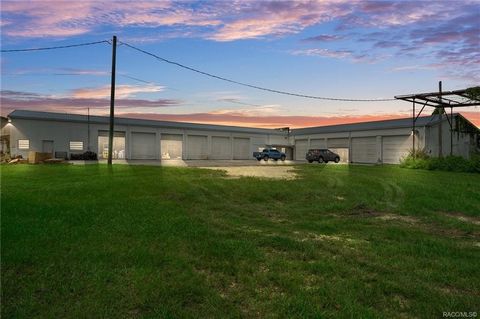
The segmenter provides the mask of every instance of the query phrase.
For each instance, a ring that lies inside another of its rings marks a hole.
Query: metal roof
[[[245,127],[193,123],[166,121],[150,120],[129,118],[115,117],[115,125],[122,125],[145,126],[151,127],[174,128],[213,131],[225,131],[241,133],[269,134],[274,135],[286,135],[287,133],[273,129],[269,129]],[[8,117],[14,119],[27,119],[51,121],[61,121],[87,123],[88,119],[87,115],[71,114],[63,113],[45,112],[25,110],[15,110],[9,114]],[[90,124],[109,124],[109,117],[105,116],[90,116]]]
[[[468,89],[463,89],[461,90],[438,92],[421,93],[417,94],[403,95],[395,96],[395,99],[398,99],[410,102],[415,102],[419,104],[422,104],[433,107],[467,107],[478,106],[480,105],[480,101],[478,98],[470,96],[468,93]]]
[[[128,118],[123,118],[115,117],[115,125],[128,125],[169,128],[177,128],[197,130],[218,131],[226,131],[242,133],[250,133],[280,135],[287,135],[287,132],[274,129],[269,129],[231,126],[203,124],[181,122],[149,120]],[[366,122],[312,127],[296,129],[291,130],[289,136],[300,135],[330,133],[372,130],[403,128],[412,128],[412,118],[402,118],[398,119]],[[87,115],[32,111],[26,110],[15,110],[7,116],[13,119],[31,119],[53,121],[63,121],[87,123]],[[428,116],[418,117],[416,123],[416,127],[427,126],[433,125],[439,122],[438,114]],[[109,124],[109,118],[105,116],[90,116],[90,123]],[[453,113],[453,116],[461,116],[468,122],[460,113]],[[446,120],[445,114],[441,120]]]
[[[313,134],[330,133],[371,130],[390,129],[401,128],[412,128],[412,118],[402,118],[398,119],[366,122],[347,124],[343,124],[335,125],[304,128],[292,130],[292,135],[302,135]],[[416,122],[416,127],[433,125],[439,121],[438,115],[432,115],[430,116],[419,117]],[[445,115],[442,120],[446,120]],[[458,114],[454,112],[454,116]]]

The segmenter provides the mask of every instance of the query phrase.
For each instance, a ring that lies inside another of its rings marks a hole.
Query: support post
[[[450,115],[450,156],[454,155],[453,154],[453,107],[450,107],[451,110]]]
[[[412,133],[413,137],[412,141],[413,157],[416,158],[415,147],[415,124],[416,120],[415,103],[415,97],[413,100],[413,104],[412,121]]]
[[[440,105],[438,111],[439,119],[440,119],[438,127],[438,155],[439,157],[443,157],[443,147],[442,142],[443,144],[442,133],[442,119],[444,111],[442,100],[442,81],[439,81],[439,99]]]
[[[115,91],[115,81],[116,59],[116,55],[117,37],[113,35],[112,44],[112,60],[111,83],[111,88],[110,109],[109,130],[109,134],[108,157],[108,165],[112,165],[112,151],[113,147],[114,127],[114,113]]]
[[[89,113],[90,108],[87,108],[87,149],[88,151],[92,150],[90,148],[90,111]]]

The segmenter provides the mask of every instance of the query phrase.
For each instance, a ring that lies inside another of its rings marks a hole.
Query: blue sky
[[[2,1],[1,32],[2,48],[8,49],[62,45],[111,39],[114,34],[122,41],[164,57],[210,73],[259,86],[309,95],[360,99],[391,98],[395,95],[437,90],[438,80],[443,80],[444,91],[464,88],[480,84],[480,1],[348,1],[332,0],[328,1],[207,1],[196,2],[144,1],[127,2],[111,1]],[[411,105],[404,102],[341,102],[323,101],[284,96],[243,87],[202,76],[159,61],[122,45],[117,48],[117,114],[125,116],[211,123],[272,127],[288,126],[297,127],[409,116]],[[93,114],[104,114],[108,112],[109,81],[111,45],[104,43],[71,49],[1,54],[2,115],[17,108],[77,113],[85,113],[88,106]],[[466,114],[474,121],[480,122],[479,109],[466,109]],[[150,83],[133,80],[132,76]]]

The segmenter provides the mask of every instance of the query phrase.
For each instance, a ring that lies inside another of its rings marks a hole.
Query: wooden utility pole
[[[438,147],[439,153],[438,151],[438,156],[441,157],[443,156],[443,147],[442,142],[443,144],[442,133],[442,125],[443,119],[442,121],[444,110],[442,103],[442,81],[439,81],[439,98],[440,106],[438,110],[439,119],[440,119],[438,127]]]
[[[412,121],[412,141],[413,157],[416,158],[415,141],[415,134],[416,136],[415,127],[416,118],[415,103],[415,97],[413,100]]]
[[[115,81],[116,59],[116,55],[117,37],[113,35],[112,44],[112,60],[111,83],[111,88],[110,109],[109,132],[108,156],[108,165],[112,165],[112,151],[113,147],[114,127],[114,113],[115,91]]]
[[[87,139],[88,137],[87,144],[87,150],[90,151],[91,151],[90,146],[90,112],[90,108],[88,108],[87,111]]]

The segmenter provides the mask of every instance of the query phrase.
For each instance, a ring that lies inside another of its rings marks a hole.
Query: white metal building
[[[412,118],[307,128],[288,131],[254,128],[121,118],[116,118],[113,146],[113,158],[118,159],[142,159],[157,160],[180,159],[188,160],[207,159],[229,160],[236,159],[253,159],[252,153],[268,146],[274,147],[287,153],[287,158],[304,161],[307,150],[311,148],[328,148],[338,153],[344,162],[359,163],[397,163],[413,147]],[[10,154],[27,157],[29,151],[50,152],[59,157],[67,157],[73,153],[80,153],[90,150],[97,153],[100,158],[106,158],[108,153],[108,117],[76,115],[69,114],[16,110],[9,114],[7,124],[2,126],[2,136],[9,139]],[[459,114],[454,114],[454,131],[451,139],[450,128],[445,117],[441,120],[436,116],[427,116],[418,118],[415,130],[415,148],[424,149],[432,156],[438,156],[439,150],[438,125],[442,123],[441,145],[443,155],[453,154],[469,157],[470,153],[480,149],[479,140],[480,130]]]
[[[115,131],[112,150],[114,159],[147,159],[151,160],[184,159],[190,160],[197,159],[251,159],[253,152],[268,145],[288,145],[288,134],[278,130],[176,122],[145,120],[126,118],[115,118]],[[10,138],[10,154],[27,156],[29,151],[48,152],[54,153],[59,157],[67,157],[72,153],[80,153],[90,150],[97,153],[100,158],[106,158],[108,153],[108,139],[109,117],[79,115],[17,110],[8,115],[9,122],[1,131],[8,131]]]
[[[415,133],[415,150],[423,149],[431,156],[438,156],[440,151],[439,127],[441,123],[441,150],[443,157],[452,154],[468,158],[472,152],[480,151],[480,129],[459,114],[453,114],[453,135],[445,115],[440,119],[439,115],[419,117],[416,122],[415,132],[412,131],[412,119],[410,118],[359,123],[297,129],[292,132],[295,140],[295,154],[297,159],[301,159],[308,148],[328,148],[340,155],[343,161],[354,163],[381,163],[396,164],[413,148],[413,141]]]

